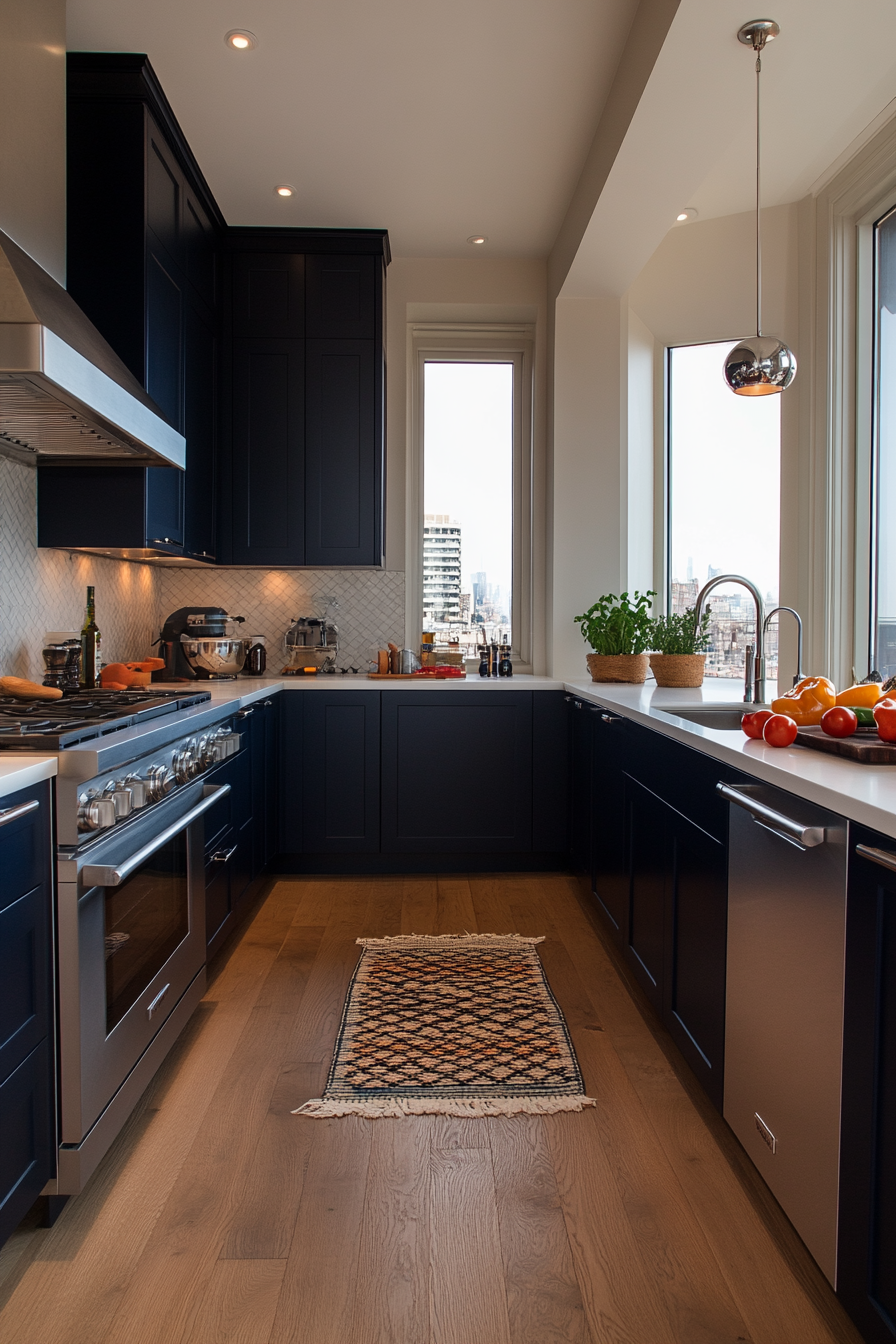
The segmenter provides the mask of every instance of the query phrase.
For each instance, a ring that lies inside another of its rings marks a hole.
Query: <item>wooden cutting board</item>
[[[851,737],[837,739],[829,736],[820,727],[798,728],[796,740],[797,744],[867,764],[896,764],[896,743],[885,743],[878,738],[875,729],[865,730],[866,736],[861,729]]]

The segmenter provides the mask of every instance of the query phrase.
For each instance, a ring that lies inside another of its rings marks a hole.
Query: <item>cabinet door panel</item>
[[[148,226],[168,255],[176,264],[180,264],[181,256],[180,224],[182,177],[155,124],[150,119],[147,141],[146,217]]]
[[[215,453],[217,410],[216,368],[217,346],[215,330],[193,302],[187,302],[185,328],[185,427],[187,468],[183,479],[184,547],[191,554],[209,558],[215,555],[216,469]]]
[[[854,854],[856,842],[896,854],[896,841],[850,824],[850,866],[847,921],[840,1188],[837,1292],[868,1344],[892,1344],[896,1337],[896,1120],[896,874]]]
[[[47,1181],[55,1174],[54,1131],[50,1082],[52,1066],[48,1044],[45,1039],[18,1067],[11,1075],[0,1082],[0,1132],[3,1140],[0,1144],[0,1244],[12,1233],[38,1197]]]
[[[49,1032],[49,962],[48,935],[50,915],[47,888],[42,884],[0,911],[0,1077],[6,1077]]]
[[[634,747],[629,723],[606,722],[603,717],[605,711],[591,707],[589,714],[592,723],[593,743],[593,788],[592,797],[593,819],[592,864],[592,891],[610,922],[612,927],[623,939],[626,935],[629,898],[629,883],[626,859],[625,830],[625,805],[623,785],[623,763],[629,763]]]
[[[375,335],[375,274],[380,261],[372,256],[308,255],[306,259],[306,336],[323,339],[373,339]]]
[[[185,195],[183,217],[183,235],[187,280],[201,300],[210,310],[214,309],[216,294],[216,253],[214,231],[207,216],[192,194],[187,190]]]
[[[147,327],[145,388],[171,425],[178,430],[182,430],[182,389],[183,341],[182,296],[180,287],[153,250],[147,253],[146,323]]]
[[[236,254],[233,263],[234,286],[233,305],[234,334],[239,339],[299,339],[305,335],[304,308],[304,256],[282,252],[257,254]]]
[[[568,702],[569,724],[569,784],[571,804],[570,833],[570,851],[573,870],[580,874],[588,874],[591,868],[591,858],[593,811],[592,720],[584,701],[569,696]]]
[[[626,803],[627,841],[629,860],[630,887],[626,954],[638,979],[658,1013],[662,1013],[666,931],[665,922],[668,851],[665,809],[660,800],[626,776],[624,783]]]
[[[234,564],[304,564],[303,403],[303,341],[237,341],[234,352],[233,425],[233,560]]]
[[[308,565],[374,565],[376,459],[374,341],[308,341],[306,361],[306,511],[305,556]]]
[[[383,692],[383,852],[522,851],[531,847],[531,693],[523,692],[455,692]],[[494,769],[471,773],[471,761],[480,745]],[[427,758],[439,764],[429,780],[420,766]]]
[[[378,692],[305,692],[303,776],[305,851],[339,853],[376,852],[379,848],[379,798],[380,698]]]
[[[727,858],[725,846],[670,810],[672,866],[669,954],[666,976],[665,1020],[674,1038],[718,1108],[722,1108],[725,1016],[727,907]]]
[[[568,785],[567,714],[564,693],[558,691],[536,693],[532,698],[532,847],[534,851],[565,854],[569,845],[569,806]]]

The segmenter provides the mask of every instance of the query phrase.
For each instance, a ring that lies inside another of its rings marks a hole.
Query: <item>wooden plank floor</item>
[[[510,875],[462,878],[278,879],[242,934],[213,964],[207,996],[94,1178],[49,1231],[27,1221],[0,1253],[0,1341],[10,1344],[430,1344],[860,1344],[831,1291],[726,1127],[699,1092],[665,1033],[649,1024],[569,876]],[[578,1114],[500,1119],[311,1120],[290,1113],[323,1085],[347,984],[358,955],[356,936],[466,931],[546,934],[539,952],[567,1019],[595,1108]]]

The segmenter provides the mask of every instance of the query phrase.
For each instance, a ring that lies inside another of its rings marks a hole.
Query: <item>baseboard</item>
[[[551,872],[566,871],[569,857],[564,853],[501,852],[497,853],[469,852],[437,853],[383,853],[334,854],[326,853],[280,854],[270,866],[269,871],[282,874],[339,875],[388,874],[496,872]]]

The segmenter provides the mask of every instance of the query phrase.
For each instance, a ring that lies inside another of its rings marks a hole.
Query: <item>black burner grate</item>
[[[23,738],[29,738],[29,748],[43,745],[55,750],[95,736],[117,730],[209,700],[211,693],[144,690],[122,691],[84,690],[54,701],[0,697],[0,747],[21,747]]]

